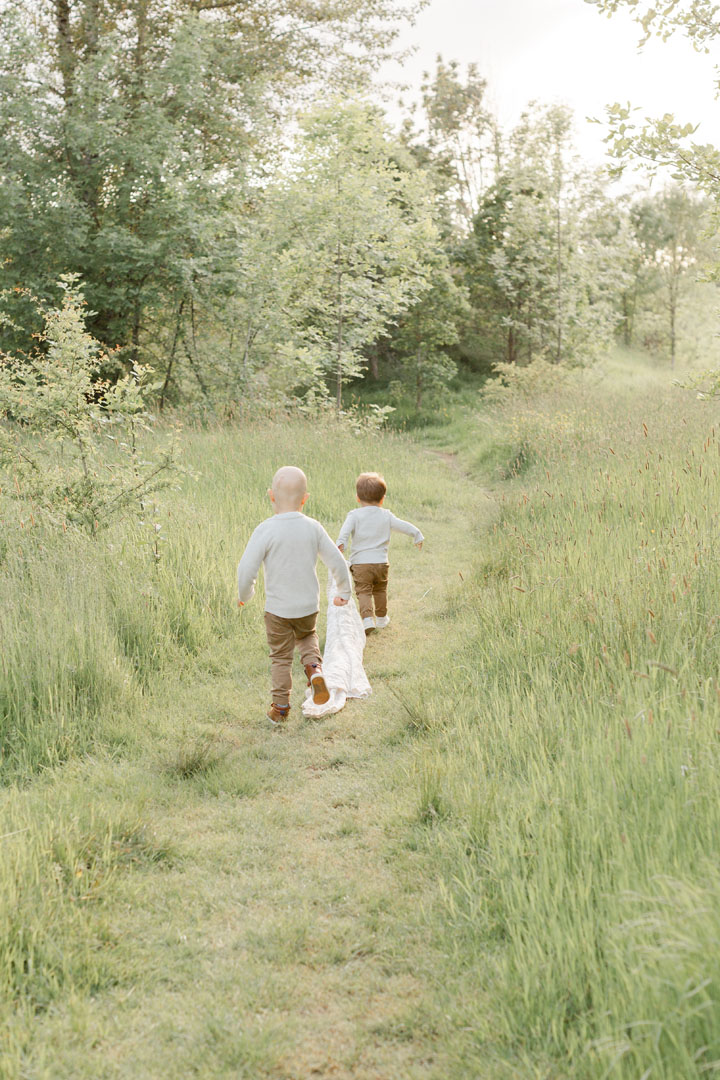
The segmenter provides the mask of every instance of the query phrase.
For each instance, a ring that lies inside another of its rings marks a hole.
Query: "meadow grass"
[[[3,504],[0,702],[5,788],[0,797],[0,1005],[6,1039],[0,1046],[1,1077],[269,1077],[426,1078],[698,1078],[719,1068],[720,784],[718,779],[720,618],[716,548],[720,418],[713,402],[697,402],[637,359],[624,357],[552,394],[512,395],[502,403],[463,402],[415,441],[399,435],[364,435],[302,422],[186,431],[187,476],[137,523],[123,522],[93,541],[32,527],[12,503]],[[259,598],[239,614],[234,606],[234,565],[251,530],[268,512],[265,490],[274,469],[289,460],[304,465],[310,482],[309,512],[335,530],[354,502],[352,479],[363,468],[385,472],[393,511],[422,525],[428,545],[420,558],[408,543],[393,545],[392,628],[369,643],[367,661],[374,697],[320,723],[301,720],[297,686],[290,728],[278,737],[266,730],[267,668]]]
[[[445,851],[446,927],[455,957],[471,988],[455,1022],[475,1030],[475,1047],[458,1055],[458,1075],[686,1078],[720,1069],[720,990],[717,947],[720,901],[717,860],[720,831],[720,625],[717,492],[720,463],[716,405],[696,401],[638,367],[606,384],[576,386],[535,401],[510,399],[496,417],[497,426],[526,447],[526,470],[502,492],[502,518],[481,544],[472,578],[448,605],[448,619],[460,619],[466,632],[448,675],[457,693],[453,719],[425,750],[420,762],[419,817],[434,826],[433,847]]]
[[[136,725],[118,718],[123,713],[138,714],[137,697],[159,671],[183,665],[221,640],[258,629],[257,611],[239,624],[232,600],[236,562],[253,527],[270,513],[266,490],[276,467],[286,461],[303,461],[310,479],[312,514],[339,529],[340,509],[354,504],[353,477],[363,468],[388,462],[390,476],[397,458],[398,506],[403,510],[437,501],[407,466],[414,452],[392,436],[364,438],[327,426],[322,453],[313,423],[296,422],[245,429],[186,431],[183,461],[189,472],[179,489],[146,507],[141,521],[125,519],[97,538],[31,524],[31,510],[8,500],[0,503],[4,536],[0,574],[2,601],[0,608],[0,736],[3,748],[0,768],[6,778],[26,779],[42,769],[89,749],[98,737],[104,745],[116,738],[132,738]]]
[[[467,524],[466,481],[448,475],[443,460],[397,435],[361,436],[328,425],[321,435],[309,422],[259,427],[187,431],[184,481],[137,524],[127,521],[93,540],[18,523],[16,504],[5,504],[3,700],[5,793],[1,796],[0,890],[8,899],[0,934],[0,996],[8,1039],[0,1048],[0,1076],[305,1076],[317,1066],[343,1075],[426,1074],[428,1037],[397,1036],[406,1003],[423,1012],[421,985],[403,945],[414,934],[418,954],[422,933],[416,888],[388,865],[388,839],[413,812],[402,694],[441,653],[428,639],[423,617],[446,588],[444,562],[433,560],[431,573],[417,574],[419,554],[408,544],[396,554],[397,574],[407,581],[393,611],[403,632],[376,642],[377,696],[319,724],[300,721],[298,687],[288,739],[273,740],[266,721],[268,671],[260,598],[239,613],[234,601],[236,562],[253,527],[270,512],[266,489],[276,467],[291,460],[305,466],[311,487],[309,510],[335,531],[354,502],[354,478],[362,469],[383,469],[397,514],[420,519],[433,545],[452,554]]]

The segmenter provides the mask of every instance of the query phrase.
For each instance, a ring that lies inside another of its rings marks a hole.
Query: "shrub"
[[[43,312],[44,328],[35,351],[29,355],[0,355],[0,477],[6,494],[22,500],[67,524],[79,525],[93,532],[107,525],[115,515],[133,505],[142,510],[142,500],[167,481],[167,474],[173,463],[172,447],[161,448],[149,457],[140,450],[140,436],[150,427],[145,397],[149,388],[148,369],[135,364],[113,384],[98,379],[98,371],[109,366],[98,342],[85,330],[84,300],[76,278],[70,274],[60,282],[65,294],[61,308]]]

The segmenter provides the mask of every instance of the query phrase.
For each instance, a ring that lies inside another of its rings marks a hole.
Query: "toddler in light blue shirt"
[[[422,549],[424,538],[422,532],[413,524],[398,518],[382,506],[388,488],[384,478],[377,473],[362,473],[356,481],[356,491],[359,507],[349,512],[341,529],[337,542],[338,548],[343,554],[349,542],[351,546],[349,561],[361,615],[366,634],[387,626],[390,621],[387,611],[387,589],[389,569],[388,551],[391,533],[395,531],[406,533],[412,537],[418,549]]]

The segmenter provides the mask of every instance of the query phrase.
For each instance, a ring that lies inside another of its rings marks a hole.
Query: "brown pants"
[[[361,618],[384,617],[387,613],[387,588],[389,567],[387,563],[376,564],[361,563],[350,566],[359,606]]]
[[[273,703],[280,706],[288,705],[292,684],[292,666],[295,646],[299,649],[302,665],[308,665],[322,661],[316,629],[317,612],[300,618],[288,619],[266,612],[264,616],[271,661],[272,699]]]

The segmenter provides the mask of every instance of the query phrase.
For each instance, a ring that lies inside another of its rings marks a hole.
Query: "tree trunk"
[[[137,34],[134,61],[134,66],[136,71],[141,73],[144,71],[147,42],[147,28],[148,0],[142,0],[137,6]]]
[[[557,323],[556,338],[556,362],[560,363],[562,359],[562,299],[561,295],[562,285],[562,265],[561,242],[561,220],[560,195],[558,191],[556,221],[557,263],[557,290],[556,305],[557,309],[556,314]]]
[[[514,329],[512,325],[508,326],[506,351],[507,353],[507,363],[513,363],[516,361],[516,346]]]
[[[528,304],[528,311],[526,323],[527,337],[527,364],[532,363],[533,357],[533,338],[534,324],[532,303],[532,299],[529,299]]]
[[[418,347],[417,358],[416,385],[416,393],[415,408],[418,413],[422,407],[423,384],[422,370],[421,368],[422,356],[421,349]]]
[[[674,369],[676,357],[676,326],[677,304],[677,294],[671,294],[670,311],[670,349],[671,369]]]
[[[133,318],[131,340],[132,345],[131,352],[132,363],[135,364],[139,362],[139,341],[142,309],[139,295],[135,299],[133,307]]]
[[[165,376],[159,399],[159,408],[161,412],[164,408],[165,398],[169,385],[175,358],[177,345],[180,333],[181,321],[185,301],[184,297],[180,303],[178,309],[174,334],[169,358]]]
[[[191,295],[190,302],[190,316],[191,336],[192,350],[188,345],[186,338],[183,335],[183,342],[185,347],[185,351],[201,390],[206,400],[210,401],[210,395],[202,374],[202,368],[197,355],[196,332],[196,326],[194,304],[194,300]]]
[[[58,57],[63,86],[63,96],[66,107],[71,103],[74,93],[74,77],[76,60],[70,24],[70,0],[56,0],[55,7],[55,18],[58,37]]]
[[[343,315],[342,272],[338,272],[337,277],[338,307],[337,352],[337,372],[336,405],[337,411],[340,412],[342,407],[342,359],[343,337]]]
[[[196,356],[195,357],[184,335],[182,339],[186,355],[196,379],[205,398],[209,401],[209,393],[203,378],[201,369]]]
[[[250,350],[255,336],[251,322],[249,322],[247,329],[242,361],[243,383],[246,388],[248,379]]]
[[[137,121],[141,104],[145,96],[146,71],[145,66],[147,47],[148,15],[148,0],[136,0],[135,10],[136,34],[135,46],[133,52],[133,59],[130,88],[130,111],[133,121]]]
[[[88,55],[94,55],[97,53],[99,41],[99,0],[90,0],[86,3],[85,16],[85,36]]]
[[[677,341],[677,330],[676,326],[681,268],[681,261],[678,257],[677,245],[673,250],[673,261],[669,271],[668,290],[668,303],[670,322],[670,347],[671,369],[675,367]]]
[[[628,293],[624,292],[622,295],[623,333],[623,342],[626,347],[631,347],[632,343],[632,328],[630,302]]]

